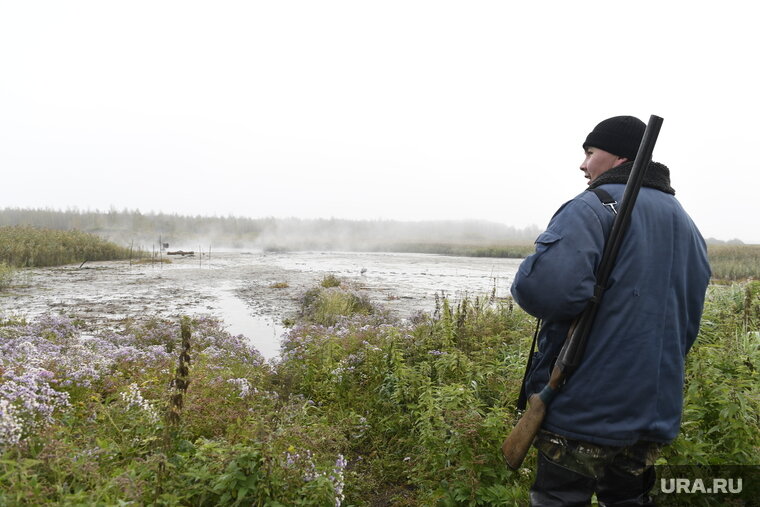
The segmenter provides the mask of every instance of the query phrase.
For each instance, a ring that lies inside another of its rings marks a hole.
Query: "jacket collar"
[[[642,184],[647,187],[653,188],[675,196],[675,191],[670,185],[670,178],[669,169],[663,164],[656,162],[650,162],[648,167]],[[622,164],[607,171],[596,178],[593,182],[589,184],[589,189],[595,188],[605,184],[626,184],[628,179],[634,162],[630,161]]]

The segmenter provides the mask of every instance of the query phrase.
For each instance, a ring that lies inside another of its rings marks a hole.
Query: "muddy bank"
[[[455,297],[496,293],[497,297],[507,297],[511,278],[520,261],[512,259],[479,259],[418,254],[308,252],[288,253],[222,252],[211,256],[173,257],[170,264],[132,264],[128,261],[99,262],[22,271],[11,288],[0,295],[0,316],[20,315],[31,319],[47,311],[77,317],[94,330],[106,325],[115,325],[124,318],[177,317],[181,315],[211,314],[224,320],[231,332],[247,336],[267,358],[278,354],[280,336],[285,330],[281,320],[297,311],[299,298],[329,272],[347,280],[367,293],[372,303],[386,308],[401,318],[406,318],[419,311],[431,311],[434,306],[434,293],[444,292]]]

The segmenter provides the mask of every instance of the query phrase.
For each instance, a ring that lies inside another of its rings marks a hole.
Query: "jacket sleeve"
[[[518,304],[531,315],[546,320],[570,320],[582,311],[593,293],[595,281],[595,272],[602,255],[605,239],[605,226],[592,205],[583,198],[579,197],[562,206],[553,217],[546,230],[535,241],[536,251],[521,263],[511,288],[511,293]]]

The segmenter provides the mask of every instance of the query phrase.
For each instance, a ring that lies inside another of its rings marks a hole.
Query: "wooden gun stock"
[[[528,401],[528,408],[507,437],[501,445],[501,450],[508,467],[516,471],[525,459],[532,443],[543,423],[547,408],[564,381],[567,374],[560,365],[555,365],[548,383],[541,392],[532,394]]]
[[[502,445],[502,453],[510,469],[515,470],[520,468],[541,426],[545,416],[547,407],[565,379],[566,375],[561,366],[557,365],[553,369],[549,382],[542,392],[531,395],[528,401],[528,407]]]
[[[514,470],[518,470],[522,464],[529,450],[532,443],[540,428],[546,413],[546,406],[537,393],[533,394],[528,401],[528,407],[511,432],[502,444],[502,453],[510,469]]]

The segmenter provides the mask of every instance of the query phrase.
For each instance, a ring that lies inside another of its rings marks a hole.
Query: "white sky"
[[[633,114],[646,121],[651,113],[665,118],[653,159],[669,165],[676,194],[706,236],[760,244],[760,163],[755,155],[760,129],[759,32],[751,2],[581,1],[286,1],[68,1],[0,0],[0,206],[95,209],[124,208],[185,214],[366,219],[484,219],[521,227],[533,224],[543,228],[559,205],[584,189],[581,142],[597,122],[614,115]]]

